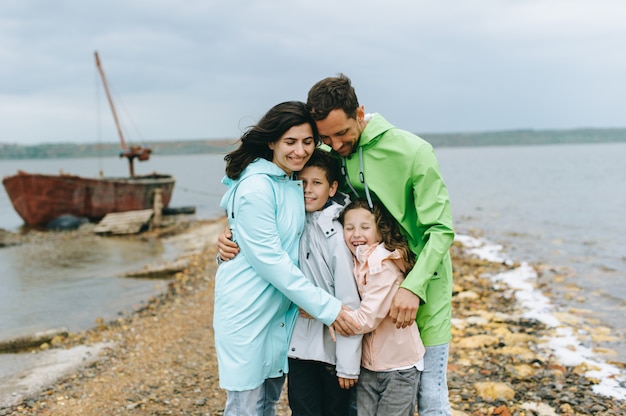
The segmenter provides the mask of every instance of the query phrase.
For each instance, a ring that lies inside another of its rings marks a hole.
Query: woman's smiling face
[[[311,126],[307,123],[292,127],[286,132],[276,141],[268,144],[269,148],[273,151],[273,157],[272,162],[282,169],[288,175],[301,170],[310,158],[315,148],[315,142]]]

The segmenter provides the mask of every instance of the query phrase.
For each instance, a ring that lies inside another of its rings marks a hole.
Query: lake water
[[[556,270],[551,284],[558,307],[592,311],[590,317],[611,328],[618,342],[611,345],[617,350],[616,360],[626,362],[626,220],[626,143],[608,144],[549,145],[541,146],[442,148],[436,150],[451,197],[457,233],[481,236],[503,246],[503,253],[514,260],[549,266]],[[119,312],[127,311],[164,287],[158,282],[117,277],[121,272],[137,268],[148,258],[150,262],[175,255],[170,248],[158,242],[145,244],[105,239],[91,247],[86,247],[79,253],[67,253],[72,262],[53,257],[51,249],[41,248],[37,253],[26,247],[0,248],[0,338],[38,329],[65,327],[76,331],[92,326],[97,317],[113,318]],[[137,174],[155,171],[174,174],[177,179],[171,207],[195,205],[197,218],[212,218],[222,214],[218,204],[224,189],[220,182],[224,168],[223,155],[161,156],[157,154],[148,162],[136,164]],[[126,161],[114,157],[105,159],[0,160],[0,176],[14,174],[18,169],[41,173],[69,173],[94,176],[102,169],[107,176],[126,175]],[[5,192],[0,191],[0,228],[17,231],[22,222],[12,208]]]
[[[626,332],[626,185],[626,143],[615,144],[526,146],[521,147],[443,148],[437,151],[450,192],[456,230],[460,233],[470,233],[472,229],[479,229],[484,237],[504,245],[504,251],[515,260],[553,266],[568,277],[563,283],[554,287],[566,306],[592,310],[596,318],[616,329],[615,335],[624,340]],[[626,343],[621,342],[619,352],[623,360],[626,356]]]
[[[94,238],[91,244],[79,247],[63,239],[63,233],[58,233],[58,239],[40,244],[9,247],[0,250],[0,339],[7,339],[49,329],[64,327],[74,332],[93,327],[97,318],[111,320],[140,306],[153,295],[165,290],[167,282],[160,280],[124,278],[118,277],[125,272],[142,268],[145,264],[173,260],[177,253],[175,248],[160,240],[146,242],[130,241],[114,238]],[[178,178],[170,207],[196,206],[198,218],[213,218],[220,215],[219,200],[222,192],[220,180],[224,170],[223,156],[215,155],[164,157],[154,155],[149,162],[135,163],[136,174],[146,174],[154,171],[172,173]],[[61,171],[86,176],[97,176],[101,169],[106,176],[124,176],[128,174],[126,160],[113,157],[106,159],[93,158],[77,159],[17,160],[0,160],[0,177],[14,174],[20,169],[28,172],[57,174]],[[16,232],[21,231],[22,221],[14,210],[3,187],[0,193],[0,228]]]

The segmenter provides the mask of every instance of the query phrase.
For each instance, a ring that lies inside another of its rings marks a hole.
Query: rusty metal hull
[[[41,226],[58,217],[66,214],[88,218],[93,221],[99,220],[107,214],[113,212],[120,212],[152,208],[155,189],[161,189],[163,206],[167,207],[171,199],[176,178],[169,175],[154,174],[124,178],[90,178],[64,174],[58,175],[31,174],[19,170],[16,175],[3,178],[3,185],[16,211],[28,226]]]

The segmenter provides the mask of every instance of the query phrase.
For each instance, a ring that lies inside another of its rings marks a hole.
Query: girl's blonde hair
[[[415,263],[415,254],[409,248],[406,237],[401,233],[399,224],[384,207],[379,201],[373,201],[371,210],[366,200],[362,199],[356,199],[348,204],[340,215],[339,221],[344,225],[344,218],[346,213],[351,210],[361,208],[368,210],[374,215],[377,228],[382,238],[382,242],[385,248],[391,251],[398,250],[406,264],[406,274],[412,269]]]

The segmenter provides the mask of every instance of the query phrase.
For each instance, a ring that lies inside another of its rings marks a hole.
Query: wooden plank
[[[142,227],[148,223],[152,217],[154,213],[152,209],[129,211],[117,213],[112,213],[108,214],[98,223],[94,229],[94,233],[101,234],[105,233],[112,234],[135,234],[141,231]]]
[[[189,259],[179,259],[172,262],[166,262],[162,264],[150,264],[143,267],[142,269],[129,272],[123,274],[122,277],[145,278],[168,278],[177,273],[182,271],[189,266]]]

